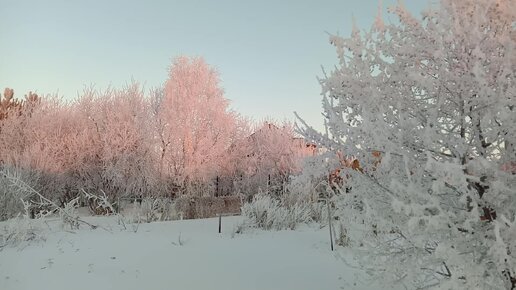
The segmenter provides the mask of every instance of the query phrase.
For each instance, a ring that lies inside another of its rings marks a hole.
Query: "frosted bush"
[[[0,221],[15,217],[24,212],[24,205],[22,200],[27,200],[31,193],[25,186],[19,186],[22,185],[34,183],[37,178],[37,176],[30,172],[14,168],[0,167]]]
[[[388,287],[412,289],[516,289],[516,253],[515,249],[516,197],[514,193],[516,152],[516,55],[514,51],[516,44],[516,6],[512,0],[441,0],[438,5],[425,10],[420,17],[412,16],[401,2],[390,10],[398,21],[385,24],[381,16],[381,9],[371,30],[361,31],[354,26],[350,37],[331,36],[330,41],[337,49],[338,65],[320,79],[323,93],[323,106],[326,130],[320,133],[307,126],[303,130],[303,135],[329,151],[328,157],[342,164],[340,175],[345,178],[350,192],[337,188],[337,214],[348,230],[351,242],[360,241],[357,257],[365,267]],[[346,168],[346,158],[354,158],[358,164],[355,168]]]
[[[175,208],[175,204],[170,199],[166,198],[143,198],[141,203],[136,201],[132,204],[132,208],[126,213],[128,218],[130,222],[134,222],[138,223],[143,222],[148,223],[156,221],[176,220],[180,218],[179,217]]]
[[[107,215],[112,214],[116,212],[115,207],[113,203],[109,201],[109,198],[106,193],[102,190],[100,195],[97,195],[86,192],[83,188],[81,190],[87,200],[89,207],[90,213],[97,215],[101,214],[102,215]],[[116,206],[119,207],[118,203]]]
[[[23,243],[28,243],[34,241],[44,240],[45,238],[42,233],[42,229],[41,220],[36,219],[31,219],[27,216],[23,216],[19,215],[17,217],[5,222],[3,228],[0,228],[0,250],[7,246],[17,246]]]
[[[10,190],[0,179],[0,221],[9,219],[22,211],[23,209],[22,205],[18,196],[17,192]]]
[[[64,205],[64,207],[59,209],[58,212],[62,222],[62,226],[65,227],[69,226],[71,230],[78,229],[79,229],[80,221],[79,214],[77,210],[77,209],[79,205],[79,197],[76,197],[76,198],[70,201]]]
[[[313,215],[313,204],[306,202],[287,203],[285,199],[274,198],[266,194],[260,193],[254,197],[252,202],[244,204],[242,208],[242,214],[245,219],[244,223],[250,227],[256,227],[268,230],[271,229],[277,230],[288,229],[295,229],[298,224],[307,223],[314,221],[312,217]]]

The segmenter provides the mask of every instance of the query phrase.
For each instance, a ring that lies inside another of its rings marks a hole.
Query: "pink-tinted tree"
[[[251,195],[260,192],[270,192],[279,193],[285,190],[290,177],[295,174],[301,171],[302,162],[305,157],[315,155],[315,148],[309,144],[302,138],[297,137],[290,122],[280,125],[272,122],[266,121],[257,125],[252,134],[236,143],[232,146],[230,155],[233,161],[235,171],[233,174],[238,186],[238,191]]]
[[[169,78],[166,82],[161,100],[157,102],[155,125],[157,129],[158,146],[160,154],[160,174],[169,180],[171,184],[184,193],[191,193],[195,185],[204,184],[216,177],[221,169],[221,164],[224,160],[224,155],[226,151],[239,135],[238,124],[239,116],[228,108],[229,102],[224,96],[223,91],[219,84],[218,73],[201,58],[178,57],[170,68]]]
[[[154,165],[153,136],[150,119],[150,104],[138,84],[134,83],[124,89],[120,90],[109,89],[101,94],[94,91],[86,91],[74,105],[75,117],[80,120],[81,130],[75,133],[73,140],[76,153],[74,160],[73,173],[83,188],[98,193],[103,190],[110,198],[125,196],[136,196],[149,195],[154,193],[156,182]]]

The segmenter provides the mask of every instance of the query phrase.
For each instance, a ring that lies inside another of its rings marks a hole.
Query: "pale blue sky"
[[[226,97],[232,100],[232,107],[239,112],[255,119],[269,118],[293,120],[293,110],[297,112],[311,123],[318,127],[322,125],[320,88],[315,76],[321,76],[321,64],[329,70],[337,62],[334,49],[328,42],[328,32],[349,36],[352,24],[352,14],[361,29],[369,28],[376,14],[378,0],[276,1],[265,0],[255,1],[222,0],[190,1],[132,1],[128,0],[46,1],[0,0],[0,88],[12,87],[19,97],[30,90],[43,94],[56,93],[72,100],[86,86],[92,85],[103,90],[110,84],[119,88],[133,78],[149,88],[162,84],[167,79],[167,70],[173,58],[180,55],[201,56],[219,71]],[[411,11],[418,12],[426,6],[426,0],[404,1]],[[395,0],[383,0],[383,7],[391,6]],[[384,13],[385,21],[394,20],[393,16]]]

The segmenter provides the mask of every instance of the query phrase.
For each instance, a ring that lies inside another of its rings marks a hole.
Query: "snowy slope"
[[[7,247],[0,251],[0,289],[10,290],[33,289],[44,290],[139,289],[238,289],[243,290],[260,289],[277,290],[350,289],[373,289],[372,285],[364,284],[365,275],[345,264],[338,253],[329,251],[327,228],[321,229],[317,226],[307,226],[295,231],[270,232],[251,230],[235,235],[234,230],[241,217],[223,217],[223,234],[217,234],[218,219],[191,220],[143,224],[134,232],[131,224],[125,229],[117,224],[117,217],[89,217],[88,221],[102,225],[108,229],[66,231],[58,226],[59,221],[50,222],[46,234],[46,241],[34,242],[26,246]]]

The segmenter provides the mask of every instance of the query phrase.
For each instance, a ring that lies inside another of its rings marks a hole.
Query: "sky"
[[[231,99],[231,107],[238,112],[255,120],[270,118],[277,120],[294,120],[294,110],[316,128],[322,129],[321,89],[317,78],[322,76],[321,65],[330,71],[337,62],[335,50],[329,43],[329,33],[349,36],[354,18],[359,29],[369,29],[377,13],[379,0],[309,0],[285,1],[269,0],[251,1],[237,0],[173,1],[91,0],[87,1],[61,0],[34,1],[14,0],[0,0],[0,88],[9,87],[15,89],[15,96],[21,97],[30,90],[42,94],[57,94],[68,100],[74,99],[88,86],[102,90],[110,86],[120,88],[134,79],[148,89],[158,87],[166,81],[169,67],[176,56],[203,56],[207,62],[218,70],[226,98]],[[418,13],[427,6],[428,0],[411,0],[404,3],[411,12]],[[396,18],[383,12],[384,22],[394,22]],[[395,0],[383,0],[384,9],[394,4]]]

